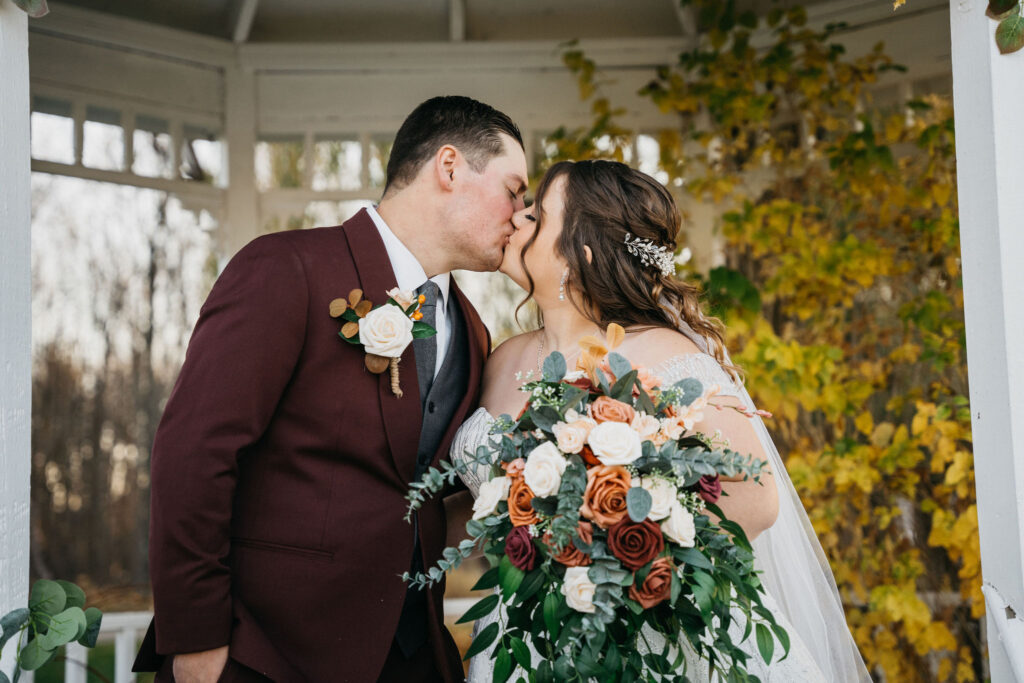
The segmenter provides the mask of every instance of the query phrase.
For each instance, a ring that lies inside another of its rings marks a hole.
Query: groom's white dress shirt
[[[422,266],[412,253],[391,230],[378,212],[374,205],[366,209],[377,228],[384,243],[389,260],[396,277],[399,289],[413,292],[427,281],[427,277]],[[444,361],[448,346],[447,304],[450,286],[450,273],[442,273],[429,279],[439,287],[440,295],[435,314],[436,344],[437,349],[434,373],[435,378]]]

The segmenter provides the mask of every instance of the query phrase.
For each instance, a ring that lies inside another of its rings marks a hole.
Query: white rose
[[[595,427],[590,433],[588,441],[595,456],[606,466],[626,465],[631,463],[640,457],[642,453],[641,440],[637,432],[628,424],[620,422],[603,422]]]
[[[668,539],[684,547],[694,547],[696,532],[692,514],[681,505],[678,501],[674,501],[669,516],[661,525],[662,532]]]
[[[641,439],[651,439],[657,434],[661,427],[660,419],[642,412],[638,412],[632,421],[631,426],[639,435]]]
[[[653,521],[658,521],[670,516],[674,504],[678,504],[677,498],[678,494],[676,487],[664,479],[648,477],[637,477],[632,480],[632,486],[642,486],[651,496],[653,502],[647,518]]]
[[[557,492],[561,482],[561,478],[567,466],[567,461],[552,442],[545,442],[532,450],[527,458],[523,473],[524,481],[538,498],[552,495]]]
[[[385,357],[394,358],[400,357],[402,353],[412,341],[412,332],[413,322],[399,307],[392,305],[383,305],[371,311],[364,317],[359,320],[359,338],[364,347],[366,352]]]
[[[387,296],[394,300],[404,309],[408,309],[413,303],[417,301],[417,294],[411,290],[406,291],[396,287],[386,292]]]
[[[507,476],[494,478],[481,484],[477,497],[473,504],[473,519],[482,519],[494,513],[500,501],[507,499],[511,482]]]
[[[595,609],[593,598],[597,586],[589,579],[587,567],[570,567],[566,569],[564,581],[560,591],[566,598],[567,604],[573,609],[579,612],[594,613]]]
[[[585,443],[587,435],[586,431],[564,422],[558,422],[552,427],[552,431],[556,438],[558,449],[565,453],[579,453],[582,449]]]

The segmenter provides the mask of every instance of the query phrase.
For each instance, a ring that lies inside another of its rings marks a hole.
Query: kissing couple
[[[560,162],[541,179],[534,204],[526,206],[528,171],[521,132],[504,113],[467,97],[445,96],[423,102],[405,119],[393,142],[382,200],[339,226],[264,235],[247,244],[226,266],[201,310],[182,369],[165,409],[152,450],[150,562],[155,615],[136,660],[136,671],[156,671],[158,682],[269,681],[436,682],[465,680],[459,654],[443,622],[443,582],[428,591],[409,587],[400,576],[421,572],[440,558],[450,526],[457,537],[486,475],[466,466],[460,484],[422,505],[410,524],[403,520],[409,484],[444,458],[458,462],[486,441],[495,415],[518,415],[525,401],[518,379],[539,372],[543,357],[558,350],[571,365],[579,354],[578,340],[619,324],[627,333],[619,351],[669,384],[687,376],[720,388],[715,404],[754,410],[724,346],[721,324],[702,313],[696,287],[676,277],[674,261],[681,220],[672,196],[654,178],[612,161]],[[733,449],[765,461],[765,486],[749,480],[723,481],[720,507],[751,539],[776,618],[792,636],[788,658],[748,667],[764,681],[870,681],[847,627],[832,574],[764,425],[734,410],[706,410],[697,430],[727,439]],[[450,273],[459,270],[500,271],[522,287],[537,305],[544,326],[491,348],[490,334]],[[479,654],[470,664],[470,681],[493,679],[491,658]],[[417,322],[377,314],[393,300]],[[692,651],[689,671],[710,677]],[[338,318],[354,307],[359,323]]]

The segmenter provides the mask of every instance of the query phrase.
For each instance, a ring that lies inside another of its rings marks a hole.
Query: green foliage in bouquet
[[[72,582],[41,579],[34,584],[30,594],[28,608],[17,608],[0,618],[0,650],[14,637],[19,646],[12,679],[0,670],[0,683],[18,683],[22,671],[35,671],[51,660],[58,648],[74,641],[86,647],[94,648],[100,630],[102,613],[97,607],[85,608],[86,595],[80,588]],[[27,640],[23,643],[22,633],[28,630]]]
[[[425,573],[402,575],[412,585],[426,589],[480,547],[491,566],[473,590],[495,590],[468,610],[459,623],[474,621],[499,610],[499,618],[478,631],[465,658],[491,651],[495,681],[504,682],[522,668],[521,681],[637,681],[656,673],[665,681],[686,681],[687,649],[729,681],[759,680],[745,670],[750,653],[739,646],[752,636],[765,662],[789,654],[789,637],[763,602],[763,588],[753,565],[753,551],[741,527],[723,516],[722,510],[700,494],[702,480],[716,481],[719,476],[760,478],[765,462],[733,451],[690,429],[715,391],[690,377],[662,390],[619,354],[610,353],[604,366],[568,373],[564,357],[556,351],[544,361],[542,378],[523,385],[531,398],[519,419],[501,415],[491,430],[491,441],[463,460],[433,468],[409,489],[409,515],[470,468],[486,467],[493,478],[481,486],[465,539]],[[649,641],[656,633],[665,644],[652,647]],[[598,421],[602,410],[610,410],[616,416]]]

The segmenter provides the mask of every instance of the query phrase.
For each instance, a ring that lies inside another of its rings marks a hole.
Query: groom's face
[[[456,184],[459,189],[450,211],[452,248],[457,251],[458,268],[477,271],[495,271],[502,262],[504,249],[514,231],[512,220],[514,213],[523,208],[528,179],[525,152],[513,138],[502,134],[504,152],[490,160],[482,172],[477,173],[466,164],[459,172],[462,177]]]

